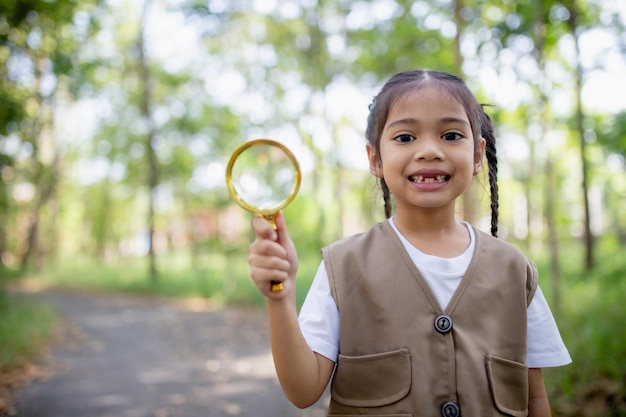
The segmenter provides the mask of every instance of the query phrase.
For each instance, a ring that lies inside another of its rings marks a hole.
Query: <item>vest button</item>
[[[447,333],[451,330],[453,325],[452,320],[449,316],[445,315],[439,315],[435,320],[434,324],[437,331],[443,334]]]
[[[459,405],[456,403],[451,401],[447,401],[442,407],[441,411],[442,417],[460,417],[461,415],[461,411]]]

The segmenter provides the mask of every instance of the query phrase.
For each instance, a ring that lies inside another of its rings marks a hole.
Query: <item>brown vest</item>
[[[373,226],[367,232],[338,241],[322,251],[332,294],[340,312],[340,332],[339,355],[332,383],[329,416],[352,415],[450,417],[526,416],[528,396],[526,357],[527,329],[527,307],[537,287],[537,271],[533,263],[514,247],[477,230],[474,255],[464,276],[445,310],[441,309],[430,288],[409,256],[388,221]]]

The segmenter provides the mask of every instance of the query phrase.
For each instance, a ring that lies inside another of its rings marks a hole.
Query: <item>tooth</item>
[[[422,183],[426,183],[445,182],[446,180],[446,176],[444,175],[438,175],[434,177],[426,177],[419,175],[412,175],[414,176],[409,176],[408,179],[413,182]]]

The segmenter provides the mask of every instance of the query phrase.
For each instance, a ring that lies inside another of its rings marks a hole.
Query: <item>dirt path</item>
[[[216,309],[149,298],[56,291],[46,291],[36,294],[23,294],[19,296],[35,297],[56,307],[68,325],[65,339],[53,349],[50,361],[51,377],[33,383],[18,394],[17,417],[168,417],[267,416],[316,417],[325,415],[327,399],[306,410],[298,410],[286,400],[276,380],[269,348],[268,335],[264,311],[233,308]]]

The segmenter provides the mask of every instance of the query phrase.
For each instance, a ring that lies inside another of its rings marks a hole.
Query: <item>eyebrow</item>
[[[407,124],[416,124],[420,123],[420,119],[408,117],[408,118],[399,119],[390,123],[387,127],[388,128],[392,127],[396,125]],[[440,119],[439,118],[438,122],[443,123],[457,123],[466,125],[467,127],[471,127],[470,124],[467,120],[455,117],[444,117]]]

